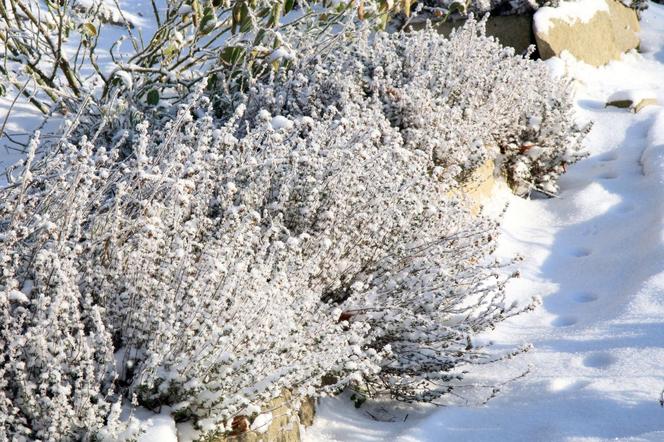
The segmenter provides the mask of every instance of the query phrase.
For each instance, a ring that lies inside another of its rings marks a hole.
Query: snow
[[[568,55],[546,62],[556,73],[573,75],[578,86],[579,121],[595,123],[586,143],[589,157],[576,165],[562,178],[560,199],[524,200],[511,196],[504,187],[497,189],[492,204],[498,211],[504,202],[510,203],[503,222],[498,258],[506,261],[517,253],[525,258],[519,265],[522,277],[509,285],[509,297],[523,301],[539,295],[544,304],[535,312],[509,320],[492,333],[477,337],[475,344],[492,342],[499,349],[532,342],[535,349],[525,355],[477,370],[461,393],[469,401],[443,408],[371,400],[356,410],[347,394],[321,400],[315,424],[305,432],[305,441],[434,441],[445,440],[488,441],[603,440],[608,439],[650,441],[664,440],[664,413],[658,402],[664,379],[664,108],[653,105],[636,114],[618,108],[605,108],[606,101],[652,97],[664,104],[664,7],[652,3],[643,16],[641,54],[632,53],[599,69],[578,62]],[[138,440],[142,442],[193,440],[199,435],[189,422],[176,425],[167,407],[160,415],[145,411],[137,416],[146,430]],[[535,16],[536,29],[545,33],[552,20],[589,20],[596,12],[609,9],[603,0],[580,0],[562,3],[560,8],[541,8]],[[19,98],[5,130],[24,143],[43,122],[31,106]],[[132,23],[140,24],[142,15],[150,13],[150,3],[122,1],[121,6]],[[0,171],[25,154],[2,138],[0,142]],[[28,303],[29,288],[9,293],[9,301]],[[274,130],[291,127],[293,122],[280,115],[270,119]],[[4,119],[13,96],[0,97],[0,126]],[[486,395],[495,385],[501,389],[496,398],[482,405]],[[259,415],[252,427],[266,426],[272,416]],[[293,55],[279,48],[272,55],[275,59]],[[50,133],[53,121],[42,132]],[[106,46],[117,34],[109,35]]]
[[[124,23],[125,21],[132,26],[143,27],[148,22],[143,17],[144,13],[142,9],[130,8],[128,4],[130,2],[122,1],[119,2],[122,9],[120,13],[115,0],[102,0],[101,5],[100,12],[114,23]],[[77,4],[87,9],[90,9],[100,2],[93,0],[78,0]],[[142,2],[135,2],[137,5],[140,8]]]
[[[177,424],[177,432],[178,442],[192,442],[198,440],[202,436],[200,431],[196,430],[192,422],[186,421]]]
[[[609,12],[609,7],[605,0],[573,0],[571,1],[561,1],[559,7],[544,7],[539,9],[534,16],[534,28],[539,32],[546,34],[550,27],[553,20],[558,20],[572,24],[576,21],[584,22],[589,22],[598,12],[603,11]]]
[[[605,106],[609,97],[654,98],[664,104],[664,6],[651,3],[642,20],[642,53],[630,53],[604,67],[594,68],[565,55],[546,63],[559,74],[566,73],[575,78],[579,122],[595,122],[585,144],[589,156],[571,168],[562,179],[559,198],[525,200],[512,197],[504,187],[497,189],[490,207],[498,211],[505,201],[510,203],[502,224],[503,232],[496,255],[504,262],[517,253],[525,258],[518,266],[522,276],[508,285],[508,297],[521,301],[540,295],[543,303],[536,311],[509,320],[494,331],[476,339],[476,343],[493,343],[498,350],[525,343],[535,345],[529,353],[486,367],[477,367],[447,407],[399,404],[388,401],[369,401],[356,410],[347,395],[322,399],[314,425],[305,432],[305,441],[459,441],[594,441],[603,440],[664,441],[664,413],[658,401],[664,387],[664,157],[664,107],[650,106],[635,114],[626,109]],[[557,17],[575,14],[584,5],[587,16],[603,2],[585,1],[564,4]],[[484,405],[494,386],[501,391]],[[538,20],[552,16],[543,7]]]
[[[16,302],[20,303],[25,304],[29,303],[29,300],[27,296],[22,292],[17,290],[12,290],[14,291],[9,292],[8,298],[10,302]]]
[[[285,48],[281,47],[276,49],[270,54],[269,59],[272,62],[280,59],[284,59],[289,60],[294,58],[294,57],[293,53],[289,51]]]
[[[258,433],[263,433],[267,431],[273,419],[273,416],[271,412],[259,414],[252,423],[251,428],[254,431]]]
[[[279,116],[274,116],[271,120],[271,125],[274,130],[287,129],[291,129],[293,126],[293,122],[287,118],[283,116],[277,115]]]
[[[664,111],[659,110],[654,118],[652,126],[648,132],[647,145],[640,159],[640,163],[642,166],[644,175],[649,176],[664,176],[664,171],[661,169],[664,164]]]
[[[144,431],[138,439],[138,442],[178,442],[178,433],[175,422],[171,415],[171,409],[165,406],[160,414],[154,414],[146,410],[139,410],[143,413],[137,413],[136,417],[141,421],[141,425]]]
[[[117,73],[116,71],[116,76],[121,79],[121,80],[129,90],[133,88],[133,81],[132,77],[130,73],[125,71],[118,71]]]

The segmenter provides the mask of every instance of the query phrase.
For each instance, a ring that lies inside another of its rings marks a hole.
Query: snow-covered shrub
[[[349,102],[341,111],[331,108],[313,117],[289,118],[263,110],[246,116],[243,106],[224,124],[215,120],[209,99],[201,96],[182,108],[170,123],[138,124],[135,135],[119,134],[110,147],[93,136],[74,143],[64,138],[35,165],[26,164],[14,183],[1,191],[0,226],[2,261],[0,310],[3,320],[1,357],[9,363],[0,370],[0,399],[12,412],[0,422],[0,432],[19,436],[24,426],[52,438],[88,437],[117,415],[110,410],[119,395],[148,407],[170,404],[181,419],[193,418],[204,431],[228,430],[234,415],[250,415],[285,387],[295,389],[295,396],[363,383],[405,399],[430,399],[446,392],[423,380],[438,379],[458,366],[486,357],[481,350],[468,345],[469,337],[517,311],[503,304],[502,284],[489,257],[496,234],[494,223],[469,215],[462,201],[449,195],[456,182],[444,167],[430,167],[434,145],[406,146],[401,132],[386,118],[382,101]],[[323,378],[330,372],[338,379],[332,386]]]
[[[256,86],[248,105],[250,114],[267,107],[285,115],[317,117],[333,106],[342,115],[350,105],[363,107],[375,99],[382,103],[384,114],[403,137],[405,148],[430,151],[433,165],[443,167],[446,173],[462,179],[489,158],[496,159],[517,193],[525,194],[535,189],[556,193],[556,180],[567,164],[576,161],[584,131],[576,127],[573,116],[570,83],[551,77],[542,62],[515,55],[513,49],[503,47],[491,37],[485,36],[485,21],[477,22],[471,17],[465,26],[446,39],[430,29],[419,32],[387,34],[380,33],[362,38],[356,45],[340,45],[330,52],[302,63],[269,84]]]
[[[339,362],[351,359],[350,340],[359,345],[366,333],[362,323],[342,332],[337,307],[320,303],[320,293],[308,285],[321,266],[314,255],[305,258],[304,250],[317,250],[324,246],[307,240],[307,232],[291,235],[277,214],[272,216],[262,209],[273,174],[285,159],[262,149],[278,145],[265,130],[240,143],[229,128],[214,129],[210,117],[194,121],[189,108],[182,110],[175,122],[148,133],[148,124],[140,124],[133,157],[120,162],[118,149],[96,146],[85,140],[73,146],[66,141],[13,187],[3,190],[2,235],[15,240],[3,242],[3,259],[8,262],[0,282],[3,288],[3,317],[15,317],[4,330],[2,356],[13,362],[4,369],[2,380],[4,402],[26,414],[25,426],[37,430],[56,420],[58,427],[45,434],[57,439],[76,436],[82,428],[93,434],[107,410],[103,393],[113,386],[145,405],[174,404],[181,415],[194,415],[208,431],[236,414],[279,393],[283,387],[306,389]],[[63,374],[46,379],[39,395],[26,377],[52,371]],[[45,411],[24,406],[25,397],[46,401]],[[115,375],[105,384],[103,379],[115,353],[118,364]],[[63,397],[55,403],[46,382],[53,382]],[[33,291],[17,292],[28,276],[32,282]],[[258,156],[256,168],[245,162],[252,150]],[[23,306],[30,306],[30,322],[21,320]],[[1,429],[17,435],[13,420]],[[84,393],[95,397],[86,408]]]
[[[0,440],[63,440],[80,439],[107,424],[111,405],[108,399],[112,394],[113,356],[110,334],[106,326],[103,307],[95,302],[94,293],[81,292],[77,284],[79,277],[79,262],[85,251],[79,243],[64,240],[63,236],[70,228],[77,213],[54,207],[40,211],[35,204],[49,204],[47,189],[41,188],[39,178],[26,171],[18,187],[4,191],[0,211],[0,337]],[[75,192],[79,187],[75,181],[89,177],[89,165],[76,161],[68,174],[54,177],[52,184],[64,198],[61,203],[70,203],[75,209],[86,197]],[[35,139],[27,162],[29,167],[36,145]]]
[[[486,352],[469,344],[472,335],[492,327],[501,320],[524,310],[504,304],[503,280],[489,256],[497,233],[495,223],[471,216],[462,202],[448,193],[457,184],[443,167],[430,168],[433,145],[406,149],[400,133],[385,116],[380,101],[359,104],[349,103],[341,113],[333,108],[313,119],[307,116],[291,121],[280,115],[274,117],[264,110],[257,112],[258,127],[267,123],[288,134],[290,125],[305,131],[306,138],[287,148],[299,163],[296,170],[289,170],[289,187],[273,187],[272,193],[287,198],[288,204],[276,206],[288,208],[284,220],[291,231],[306,231],[328,246],[323,266],[313,282],[322,289],[322,301],[338,305],[343,310],[340,318],[345,327],[364,323],[370,326],[364,345],[354,346],[356,354],[380,354],[379,370],[364,370],[354,379],[369,394],[389,392],[395,398],[410,400],[431,400],[449,392],[449,384],[437,385],[431,381],[443,381],[462,376],[457,367],[491,359]],[[362,365],[352,359],[335,372],[356,371]]]

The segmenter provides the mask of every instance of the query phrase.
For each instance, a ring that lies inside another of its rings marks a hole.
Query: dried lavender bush
[[[431,12],[438,16],[450,13],[471,13],[483,15],[487,13],[494,15],[507,15],[520,14],[533,11],[543,6],[557,6],[560,0],[423,0],[423,10],[427,12]]]
[[[503,285],[494,279],[495,265],[487,257],[493,246],[496,224],[469,216],[462,202],[446,196],[455,183],[442,167],[430,170],[430,151],[405,148],[402,136],[384,116],[379,101],[368,107],[350,104],[341,114],[333,110],[317,117],[292,120],[263,111],[248,117],[241,106],[225,125],[214,120],[209,100],[201,96],[182,108],[174,120],[150,129],[148,122],[139,125],[130,156],[122,160],[119,150],[125,136],[109,147],[93,138],[73,144],[64,139],[34,165],[28,162],[13,184],[2,190],[0,213],[3,271],[0,281],[3,324],[0,351],[3,361],[0,397],[9,411],[3,417],[1,434],[62,440],[90,437],[104,426],[102,434],[113,439],[120,395],[149,407],[171,404],[181,418],[192,418],[204,432],[228,431],[233,416],[250,414],[284,387],[296,389],[296,397],[363,383],[403,398],[429,399],[437,396],[431,383],[406,384],[405,380],[449,371],[456,366],[487,357],[482,350],[466,346],[469,336],[491,326],[516,310],[503,304]],[[337,384],[322,386],[322,375],[337,374]],[[423,344],[440,347],[436,354],[421,350]],[[251,129],[246,129],[247,118],[256,118]]]
[[[63,238],[77,214],[63,207],[38,210],[39,204],[48,202],[35,200],[33,186],[39,187],[45,178],[31,175],[30,170],[38,140],[38,134],[33,141],[20,184],[3,192],[0,227],[0,263],[2,267],[0,305],[0,407],[0,440],[66,440],[80,433],[82,429],[93,433],[105,426],[111,407],[112,389],[107,385],[113,376],[113,357],[110,334],[104,319],[104,311],[89,292],[82,293],[77,287],[79,259],[83,254],[81,245]],[[70,171],[66,174],[54,167],[51,171],[56,173],[47,187],[56,189],[62,198],[60,202],[74,208],[86,199],[87,194],[77,192],[91,175],[90,164],[81,161],[82,155],[70,151]]]
[[[487,158],[498,158],[508,171],[521,166],[527,178],[544,185],[575,155],[575,144],[559,147],[560,140],[574,142],[581,134],[571,129],[566,85],[531,76],[545,76],[543,66],[517,57],[483,35],[482,23],[472,21],[449,41],[432,33],[384,35],[301,61],[291,72],[255,89],[228,119],[217,120],[212,98],[200,91],[170,119],[143,120],[133,133],[117,133],[110,143],[103,128],[82,139],[64,138],[35,161],[37,142],[14,182],[0,191],[0,259],[4,268],[0,280],[0,359],[0,402],[9,411],[0,417],[0,436],[63,440],[96,437],[117,438],[124,427],[117,421],[121,401],[151,407],[171,405],[180,419],[192,419],[205,434],[229,431],[233,416],[250,415],[285,387],[295,389],[295,397],[323,393],[350,385],[370,394],[387,393],[399,399],[432,401],[449,391],[449,381],[462,375],[460,368],[497,357],[472,345],[472,336],[531,306],[505,305],[503,274],[491,258],[496,236],[496,222],[470,216],[462,198],[451,196],[460,179]],[[323,375],[333,373],[337,382],[324,386]],[[515,183],[526,179],[511,172]]]
[[[449,374],[459,366],[491,359],[484,350],[467,346],[471,335],[523,310],[504,304],[503,278],[489,256],[493,249],[497,225],[487,219],[471,217],[462,200],[449,195],[456,184],[442,167],[430,168],[431,149],[412,150],[405,147],[401,136],[383,115],[381,103],[375,102],[359,106],[350,105],[342,113],[332,110],[318,118],[324,121],[332,117],[331,124],[312,134],[313,145],[299,147],[294,153],[299,161],[296,192],[289,190],[287,224],[289,228],[321,236],[330,247],[323,266],[314,281],[325,302],[340,305],[343,327],[364,323],[370,326],[365,348],[358,346],[355,351],[381,354],[380,371],[363,370],[362,376],[355,376],[354,386],[370,394],[387,393],[398,399],[430,401],[449,391],[429,382]],[[272,116],[263,110],[257,116],[258,120],[282,124],[284,116]],[[312,117],[302,117],[292,123],[298,126],[314,124]],[[343,368],[354,371],[361,365],[351,360]]]
[[[204,430],[212,430],[233,415],[278,393],[283,386],[305,389],[338,360],[350,360],[349,338],[362,342],[361,323],[342,334],[332,307],[319,302],[319,294],[306,287],[310,273],[317,269],[315,259],[303,260],[301,248],[276,216],[262,219],[259,205],[272,168],[279,168],[279,157],[260,158],[264,167],[252,172],[240,189],[230,179],[248,170],[241,150],[231,150],[238,142],[227,128],[213,129],[210,117],[193,122],[190,108],[181,111],[176,121],[147,135],[147,124],[141,125],[134,156],[118,164],[118,151],[84,141],[75,146],[67,143],[21,177],[19,184],[3,190],[3,261],[16,263],[5,268],[1,281],[4,324],[2,358],[10,362],[2,378],[4,401],[11,405],[0,434],[29,437],[31,430],[44,439],[62,440],[92,435],[109,413],[102,401],[88,401],[84,410],[95,418],[94,426],[61,408],[53,414],[60,426],[53,426],[37,404],[46,402],[57,408],[50,397],[53,391],[63,391],[63,403],[79,407],[77,394],[103,395],[115,387],[127,397],[136,396],[143,405],[174,404],[181,414],[195,414]],[[103,374],[109,364],[115,373],[111,379],[80,391],[73,381],[84,380],[88,363],[68,364],[72,359],[56,358],[52,370],[71,370],[70,376],[56,376],[49,388],[32,389],[32,402],[23,401],[20,379],[41,374],[32,368],[42,355],[21,340],[32,337],[30,324],[51,312],[50,305],[39,300],[64,298],[74,313],[86,302],[103,312],[105,329],[85,328],[86,317],[64,324],[52,322],[53,334],[34,334],[58,356],[74,345],[60,339],[73,326],[81,341],[95,340],[94,350],[111,358],[102,365],[79,356]],[[35,265],[31,258],[49,254],[51,266]],[[243,142],[256,150],[266,132]],[[113,367],[113,353],[119,364]],[[61,270],[61,260],[69,265]]]
[[[462,180],[487,159],[495,159],[516,193],[523,196],[536,189],[554,195],[557,191],[557,177],[580,156],[581,139],[587,133],[574,122],[571,84],[565,79],[552,78],[543,62],[515,55],[513,49],[503,47],[492,38],[485,35],[485,20],[477,21],[471,17],[466,25],[447,39],[430,29],[420,32],[366,35],[355,45],[340,45],[330,52],[305,61],[300,65],[273,78],[272,83],[256,85],[247,104],[251,114],[265,107],[284,115],[317,117],[331,107],[343,114],[349,106],[365,106],[373,100],[381,101],[384,115],[401,134],[408,149],[431,151],[432,166],[442,166],[447,174]]]

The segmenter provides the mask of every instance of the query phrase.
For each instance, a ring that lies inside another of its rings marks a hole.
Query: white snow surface
[[[609,6],[605,0],[572,0],[570,1],[561,1],[558,7],[542,7],[534,14],[534,28],[539,32],[546,34],[552,24],[553,19],[569,23],[573,23],[577,21],[584,22],[589,22],[598,12],[603,11],[609,12]]]
[[[268,413],[263,413],[258,415],[253,422],[251,426],[252,430],[258,433],[265,433],[268,429],[273,420],[273,416],[271,412],[266,412]]]
[[[152,413],[147,410],[140,410],[136,413],[136,417],[141,421],[141,426],[144,431],[138,439],[138,442],[178,442],[177,431],[175,422],[171,415],[171,409],[165,406],[160,414],[156,414]]]
[[[151,419],[152,424],[138,440],[138,442],[178,442],[176,429],[174,420],[169,416],[160,415]]]
[[[292,128],[293,124],[293,122],[287,118],[283,116],[279,115],[275,116],[271,119],[271,125],[274,130],[287,129],[288,129]]]
[[[571,74],[577,85],[577,108],[580,122],[595,122],[585,144],[589,156],[572,167],[562,179],[560,198],[523,200],[510,195],[505,189],[496,190],[494,205],[509,201],[497,253],[502,260],[519,253],[525,260],[518,264],[522,276],[508,285],[508,296],[521,301],[540,295],[544,303],[536,311],[508,320],[477,342],[493,342],[496,349],[506,349],[524,343],[533,343],[534,349],[522,356],[478,369],[457,392],[468,401],[457,399],[447,407],[398,404],[371,400],[356,410],[347,395],[321,400],[315,424],[305,432],[305,441],[664,441],[664,411],[658,402],[664,385],[664,107],[651,105],[636,114],[626,109],[605,106],[607,98],[620,91],[644,91],[664,104],[664,7],[653,3],[642,19],[642,54],[632,52],[604,67],[595,68],[565,56],[548,62],[554,71]],[[586,0],[569,5],[568,9],[602,3]],[[492,386],[501,389],[494,399],[484,403]]]

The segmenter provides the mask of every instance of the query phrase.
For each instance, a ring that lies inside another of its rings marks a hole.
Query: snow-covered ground
[[[347,396],[321,400],[315,425],[306,432],[307,441],[582,441],[599,440],[664,441],[664,409],[658,404],[664,385],[664,107],[651,105],[637,113],[604,105],[611,95],[656,97],[664,105],[664,7],[652,3],[642,20],[642,54],[631,53],[603,68],[594,68],[566,58],[549,61],[553,70],[565,70],[577,81],[579,120],[595,122],[586,142],[589,157],[574,165],[562,180],[560,198],[528,201],[508,196],[504,189],[497,194],[511,203],[504,220],[499,255],[507,257],[519,254],[526,258],[520,265],[522,277],[509,286],[509,294],[517,300],[540,295],[544,304],[533,313],[514,318],[484,338],[493,341],[499,349],[527,342],[535,344],[531,353],[478,370],[471,383],[500,388],[498,395],[486,404],[468,388],[468,406],[428,407],[373,403],[356,410]]]

